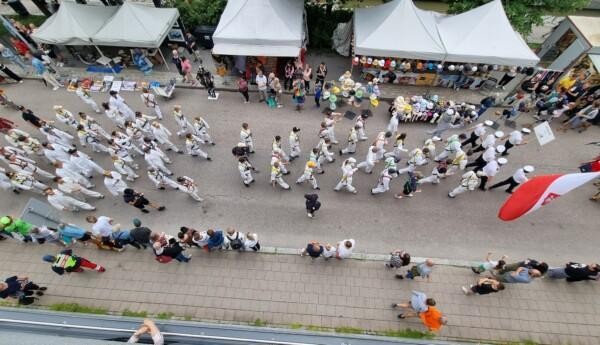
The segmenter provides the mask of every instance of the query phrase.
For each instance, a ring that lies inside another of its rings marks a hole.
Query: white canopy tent
[[[61,3],[59,10],[49,18],[31,35],[34,40],[41,43],[64,45],[91,45],[90,39],[117,11],[119,7],[81,5],[73,2],[65,2]]]
[[[226,7],[220,19],[217,27],[213,35],[213,54],[221,55],[260,56],[295,57],[299,55],[305,36],[303,13],[303,0],[228,0]]]
[[[446,56],[444,60],[448,61],[504,65],[535,66],[540,60],[529,47],[520,35],[512,27],[505,13],[501,0],[495,0],[466,12],[457,15],[441,18],[438,22],[437,28],[446,49]]]
[[[443,60],[446,52],[437,30],[436,18],[441,17],[439,13],[418,9],[411,0],[396,0],[379,6],[356,9],[354,16],[355,54],[364,55],[406,58],[412,59]]]
[[[97,45],[104,45],[128,47],[159,48],[179,16],[179,11],[175,8],[157,8],[133,3],[129,2],[125,2],[119,9],[102,27],[99,31],[92,36],[92,41]]]

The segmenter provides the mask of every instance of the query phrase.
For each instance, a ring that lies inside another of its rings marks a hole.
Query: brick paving
[[[436,266],[431,282],[395,280],[393,271],[385,269],[381,261],[345,260],[313,260],[296,255],[223,252],[208,254],[195,249],[190,264],[171,263],[163,264],[155,262],[149,250],[145,252],[130,248],[121,253],[106,252],[78,246],[75,253],[107,267],[107,272],[101,274],[94,272],[57,276],[41,258],[44,254],[58,252],[60,248],[53,245],[34,246],[5,241],[0,244],[0,275],[25,274],[35,281],[49,286],[47,293],[40,301],[41,305],[72,302],[92,307],[101,307],[118,314],[124,310],[145,311],[154,315],[166,311],[180,317],[216,322],[253,323],[258,319],[274,326],[309,325],[331,328],[350,327],[373,331],[394,330],[408,328],[424,330],[418,319],[399,321],[389,304],[406,300],[412,290],[419,290],[436,299],[439,307],[449,319],[449,323],[437,337],[443,339],[468,339],[506,341],[532,340],[542,344],[600,344],[600,284],[593,282],[567,283],[563,281],[540,280],[528,285],[512,283],[505,291],[489,296],[463,296],[460,285],[472,283],[476,278],[466,267]]]

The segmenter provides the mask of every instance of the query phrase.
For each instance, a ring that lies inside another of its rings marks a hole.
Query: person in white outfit
[[[461,149],[461,143],[458,135],[455,134],[449,137],[448,137],[446,141],[446,145],[443,152],[442,152],[433,159],[437,162],[444,160],[446,160],[448,157],[453,158],[457,151]]]
[[[293,127],[289,135],[288,141],[290,148],[290,152],[289,157],[291,162],[292,161],[296,158],[300,156],[301,151],[300,146],[300,138],[299,134],[300,130],[298,127]]]
[[[356,188],[352,184],[353,178],[353,174],[359,169],[355,167],[356,161],[354,158],[350,157],[344,161],[341,168],[342,172],[342,177],[334,189],[335,191],[339,191],[345,188],[350,192],[356,194],[357,192]]]
[[[119,131],[113,131],[111,134],[111,140],[122,149],[129,155],[133,157],[130,158],[134,158],[135,153],[143,155],[141,148],[139,148],[143,146],[143,135],[139,129],[135,128],[132,132],[132,136],[130,138],[129,134],[126,134]],[[119,154],[120,158],[125,158],[123,155]],[[135,145],[133,141],[136,141]]]
[[[70,111],[66,109],[61,105],[55,105],[53,108],[55,112],[55,115],[58,121],[72,128],[76,129],[78,124],[78,122]]]
[[[94,152],[107,152],[109,151],[107,147],[101,143],[96,134],[92,131],[86,130],[83,125],[79,124],[77,128],[77,134],[81,144],[83,148],[84,147],[90,146]]]
[[[139,112],[135,112],[135,117],[134,126],[140,129],[145,135],[145,136],[153,138],[152,127],[152,120],[156,120],[156,117],[143,114],[142,113],[138,111]]]
[[[201,149],[201,145],[204,143],[200,138],[195,135],[191,133],[187,133],[186,136],[186,149],[188,154],[194,157],[199,156],[204,158],[211,162],[212,158],[208,156],[208,154]]]
[[[13,190],[14,193],[17,194],[19,193],[18,189],[16,189],[8,176],[6,176],[6,170],[2,168],[0,168],[0,189],[5,190],[3,191]]]
[[[108,132],[102,127],[100,125],[94,118],[88,115],[83,112],[79,112],[78,114],[80,118],[79,123],[81,125],[83,125],[86,130],[94,132],[97,135],[103,136],[104,138],[109,139],[111,138]]]
[[[436,167],[434,167],[430,175],[426,177],[421,178],[416,182],[420,185],[428,183],[436,184],[440,184],[441,178],[446,178],[446,173],[449,169],[447,167],[449,163],[447,161],[443,161],[439,163],[438,163]]]
[[[127,176],[126,179],[129,181],[134,181],[139,177],[128,163],[124,160],[116,155],[111,155],[111,159],[116,170],[121,174]]]
[[[395,162],[399,162],[401,160],[401,156],[402,152],[408,152],[408,150],[404,148],[404,144],[406,137],[406,133],[400,133],[400,134],[396,136],[394,143],[394,149],[392,152],[388,152],[384,154],[384,157],[388,158],[389,157],[393,157],[395,161]]]
[[[389,132],[382,132],[378,133],[377,137],[373,145],[377,148],[377,152],[376,159],[379,160],[383,159],[385,152],[385,146],[388,143],[387,139],[391,137],[392,134]]]
[[[140,166],[134,162],[133,158],[128,149],[123,146],[117,144],[114,139],[109,142],[109,153],[112,159],[113,155],[114,156],[121,160],[132,168],[137,170]],[[120,173],[124,173],[118,169],[117,169]],[[114,164],[114,159],[113,162]]]
[[[399,123],[400,119],[399,119],[401,115],[394,111],[391,117],[387,127],[387,131],[393,134],[395,134],[398,130]]]
[[[69,196],[64,195],[62,192],[52,188],[46,188],[44,191],[44,195],[46,195],[49,203],[55,208],[62,211],[69,211],[76,212],[81,210],[92,211],[96,209],[95,207],[89,204]]]
[[[179,189],[179,185],[175,181],[168,177],[162,172],[158,169],[150,167],[147,172],[148,177],[154,184],[157,189],[164,190],[167,186],[175,189]]]
[[[158,119],[162,120],[163,116],[160,108],[156,100],[156,99],[155,95],[149,92],[149,89],[143,87],[142,91],[141,98],[145,106],[154,110],[155,114]]]
[[[355,247],[355,240],[353,239],[346,239],[339,242],[336,247],[336,255],[335,255],[337,259],[345,259],[350,258]]]
[[[143,152],[145,152],[144,157],[149,167],[157,169],[165,173],[170,176],[174,173],[170,171],[165,165],[165,161],[164,161],[162,156],[157,150],[153,150],[153,149],[148,148]]]
[[[321,151],[317,148],[313,148],[310,153],[309,158],[309,160],[315,162],[316,164],[316,171],[320,174],[324,174],[324,170],[322,169],[321,164],[320,162],[324,159],[322,156]]]
[[[378,185],[374,188],[371,190],[371,194],[378,194],[387,192],[390,188],[390,183],[393,178],[397,176],[397,172],[395,169],[391,168],[390,169],[384,170],[381,174],[378,181]]]
[[[329,139],[330,139],[332,144],[338,144],[338,142],[335,137],[335,123],[339,122],[341,120],[342,114],[337,112],[334,112],[330,110],[328,110],[326,114],[326,116],[324,120],[326,127],[328,131]]]
[[[35,179],[32,175],[27,173],[21,172],[4,172],[5,176],[9,179],[11,183],[16,190],[20,190],[31,191],[43,194],[43,192],[48,186]]]
[[[284,159],[282,151],[277,148],[272,151],[272,154],[270,164],[272,167],[275,163],[279,163],[279,168],[284,175],[288,175],[290,173],[287,169],[286,164],[287,166],[287,163]]]
[[[128,188],[128,187],[125,181],[123,181],[122,176],[118,172],[112,171],[104,171],[104,184],[107,189],[113,196],[117,196],[123,193],[124,190]]]
[[[154,140],[148,137],[144,137],[143,141],[144,143],[142,149],[145,153],[146,149],[148,149],[156,151],[161,157],[166,164],[171,164],[172,162],[169,157],[165,154]]]
[[[358,131],[359,127],[355,124],[350,130],[347,140],[347,144],[346,148],[340,149],[339,152],[340,155],[347,154],[354,154],[356,151],[356,147],[358,140]]]
[[[43,149],[43,153],[47,160],[52,164],[53,164],[59,161],[64,162],[70,160],[70,156],[67,151],[67,149],[60,145],[54,145],[46,142],[42,143]]]
[[[180,105],[174,105],[173,115],[180,129],[176,134],[180,137],[192,131],[192,126],[189,121],[185,116],[182,111],[182,109]]]
[[[357,126],[358,138],[358,140],[363,141],[368,139],[368,138],[365,131],[366,125],[366,121],[367,117],[362,115],[360,115],[357,119],[355,123],[355,126]]]
[[[89,158],[86,154],[75,149],[69,150],[70,158],[70,162],[78,168],[80,173],[84,176],[89,178],[93,176],[94,171],[101,175],[106,171],[96,163]]]
[[[112,107],[110,108],[115,108],[129,120],[132,121],[135,119],[135,114],[127,104],[124,99],[120,96],[118,92],[113,90],[109,92],[110,95],[108,104]]]
[[[242,123],[242,128],[240,132],[240,142],[244,143],[248,149],[250,153],[254,153],[254,145],[253,141],[252,132],[249,128],[249,125],[246,123]]]
[[[290,189],[290,186],[284,181],[283,177],[283,173],[280,168],[280,164],[279,162],[275,162],[273,166],[272,164],[271,171],[270,180],[273,187],[275,187],[275,183],[279,184],[283,189],[288,190]]]
[[[316,179],[314,176],[314,168],[316,167],[316,163],[312,161],[309,160],[305,165],[305,169],[303,173],[298,179],[295,184],[300,184],[306,181],[309,181],[313,187],[314,190],[319,190],[318,184]]]
[[[195,117],[193,121],[194,134],[200,138],[202,140],[207,143],[211,145],[215,145],[211,137],[208,133],[208,129],[210,129],[210,127],[206,121],[201,117]]]
[[[16,129],[17,128],[12,128],[5,132],[5,136],[4,136],[7,142],[11,145],[17,147],[21,145],[21,141],[18,139],[22,137],[29,138],[30,138],[30,134],[22,130]]]
[[[21,149],[26,152],[26,155],[43,155],[43,149],[40,142],[35,138],[31,137],[28,137],[22,136],[18,138],[17,145]]]
[[[326,138],[322,143],[320,147],[320,153],[318,161],[318,164],[321,165],[326,159],[329,163],[333,163],[335,161],[334,154],[334,153],[329,151],[329,148],[331,144],[330,138]]]
[[[285,151],[286,150],[283,150],[281,142],[281,136],[277,135],[276,135],[273,140],[272,145],[272,151],[276,151],[277,150],[281,155],[282,160],[287,162],[291,160]]]
[[[480,182],[480,178],[478,177],[476,172],[472,171],[468,171],[462,175],[460,185],[448,193],[448,197],[453,198],[462,193],[469,191],[473,191],[478,186]]]
[[[238,159],[238,170],[242,179],[243,182],[246,187],[250,187],[250,184],[255,181],[254,180],[252,174],[252,170],[253,172],[254,168],[248,160],[247,157],[243,156]]]
[[[365,160],[358,164],[357,167],[359,169],[364,169],[365,172],[371,174],[375,165],[377,162],[377,158],[376,158],[378,150],[375,146],[370,146]]]
[[[195,200],[202,203],[203,199],[198,195],[198,189],[197,185],[193,179],[189,177],[185,176],[181,176],[176,179],[177,184],[178,183],[180,191],[189,195]]]
[[[101,113],[101,111],[99,107],[92,97],[91,96],[90,92],[88,90],[84,90],[80,85],[76,90],[75,92],[76,94],[83,102],[92,107],[93,110],[97,113]]]
[[[183,153],[183,151],[181,150],[169,140],[171,133],[167,128],[155,120],[152,124],[152,133],[156,141],[165,146],[168,150],[172,150],[178,153]]]
[[[38,175],[46,178],[51,179],[55,177],[52,173],[38,167],[35,161],[25,157],[12,154],[6,158],[6,162],[11,169],[17,172],[21,172],[26,173],[33,175]]]
[[[456,151],[454,158],[450,161],[450,166],[447,171],[445,175],[450,176],[454,174],[458,169],[463,170],[465,169],[468,163],[467,156],[465,152],[461,149]]]
[[[125,124],[126,118],[119,112],[117,108],[113,107],[112,108],[108,102],[103,102],[102,105],[105,114],[117,127],[121,128],[125,128]]]
[[[98,192],[85,188],[70,177],[57,177],[53,179],[57,184],[58,189],[62,192],[69,194],[74,197],[81,200],[85,200],[85,196],[101,199],[105,196]]]
[[[53,165],[56,167],[56,171],[55,175],[59,177],[69,177],[78,183],[88,188],[93,188],[94,186],[88,179],[79,173],[79,168],[69,161],[70,162],[57,162]]]
[[[49,124],[45,123],[40,129],[42,134],[46,135],[47,141],[52,144],[56,144],[68,148],[72,148],[73,146],[72,139],[73,141],[73,136],[68,133],[61,130]]]

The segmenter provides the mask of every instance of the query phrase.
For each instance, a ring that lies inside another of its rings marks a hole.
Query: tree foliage
[[[202,25],[209,25],[216,26],[224,9],[226,4],[226,0],[170,0],[165,3],[165,7],[176,7],[179,11],[182,20],[187,29],[192,30],[195,26]]]
[[[507,16],[513,27],[523,35],[527,35],[531,33],[533,25],[541,25],[543,22],[542,15],[567,15],[586,6],[590,0],[502,0]],[[449,13],[460,13],[482,5],[489,2],[489,0],[449,0]]]

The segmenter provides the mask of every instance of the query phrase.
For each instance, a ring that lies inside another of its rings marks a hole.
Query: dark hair
[[[537,269],[543,276],[548,270],[548,264],[544,262],[542,262],[538,264],[533,266],[534,269]]]
[[[179,239],[183,239],[185,235],[184,232],[179,232],[177,235],[177,236]]]
[[[406,133],[400,133],[397,138],[401,139],[405,139],[407,135]]]
[[[505,260],[499,260],[496,266],[495,265],[495,269],[500,269],[504,268],[504,267],[506,264]]]
[[[497,290],[500,291],[504,290],[505,288],[504,284],[500,283],[498,283]]]
[[[125,190],[124,188],[123,194],[126,195],[132,195],[134,194],[134,190],[130,188],[126,188]]]
[[[277,141],[281,140],[281,136],[277,135],[275,137],[276,142]]]
[[[438,169],[438,172],[443,174],[447,172],[447,168],[446,167],[442,167]]]
[[[434,306],[436,305],[436,301],[432,298],[427,298],[425,302],[426,304],[426,305],[430,306]]]
[[[460,137],[458,138],[463,140],[467,138],[467,135],[464,133],[462,133],[458,136]]]
[[[105,110],[108,110],[110,108],[109,103],[105,102],[104,103],[103,101],[102,106]]]
[[[411,258],[409,253],[405,253],[401,256],[402,266],[406,266],[410,264]]]

